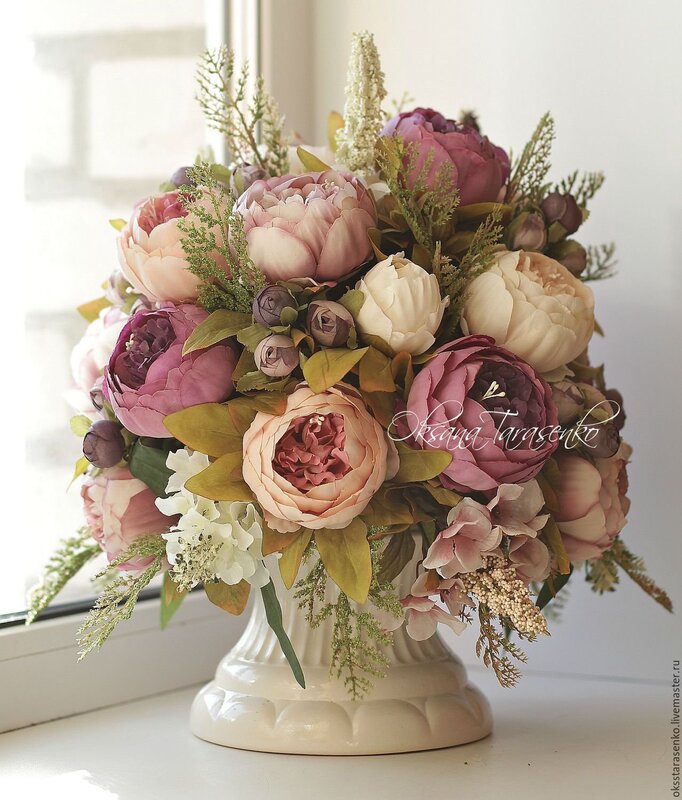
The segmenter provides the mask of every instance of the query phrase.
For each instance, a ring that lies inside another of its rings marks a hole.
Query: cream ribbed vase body
[[[351,701],[342,682],[330,675],[332,619],[312,630],[292,594],[278,581],[276,564],[271,570],[283,612],[283,623],[303,668],[307,689],[298,686],[268,623],[259,593],[244,634],[219,664],[214,680],[197,694],[191,710],[191,730],[197,737],[225,746],[268,752],[331,755],[358,755],[405,752],[446,747],[474,741],[489,734],[492,722],[488,703],[481,693],[468,683],[465,668],[436,635],[421,643],[408,638],[404,626],[394,633],[392,646],[383,649],[391,663],[385,678],[373,679],[374,687],[363,700]],[[411,564],[397,580],[399,596],[408,594],[415,572]]]

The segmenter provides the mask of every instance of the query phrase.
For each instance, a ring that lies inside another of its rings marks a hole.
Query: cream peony
[[[591,289],[573,275],[558,262],[539,253],[519,251],[512,252],[504,251],[497,254],[493,266],[471,283],[461,318],[461,326],[465,334],[485,334],[494,338],[498,346],[505,347],[526,361],[538,372],[547,373],[573,360],[584,350],[594,331],[594,299]]]
[[[354,287],[363,293],[365,300],[355,321],[362,333],[377,336],[386,341],[395,352],[404,351],[415,355],[423,353],[434,344],[436,332],[441,322],[444,311],[449,302],[449,298],[441,299],[438,278],[404,257],[404,253],[398,253],[377,264]]]

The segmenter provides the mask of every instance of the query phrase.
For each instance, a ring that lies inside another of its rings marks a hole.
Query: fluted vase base
[[[332,624],[330,620],[312,630],[289,592],[279,583],[276,588],[282,605],[284,625],[304,670],[306,689],[297,684],[269,625],[259,596],[243,636],[217,667],[215,679],[197,694],[191,710],[191,731],[200,738],[220,745],[249,750],[293,754],[338,755],[363,755],[407,752],[443,748],[475,741],[488,735],[493,727],[489,704],[477,688],[468,683],[465,668],[436,635],[420,643],[409,638],[403,627],[395,632],[392,646],[382,648],[390,664],[386,677],[373,679],[374,687],[362,700],[352,701],[342,681],[330,675]],[[409,588],[409,575],[403,579]]]

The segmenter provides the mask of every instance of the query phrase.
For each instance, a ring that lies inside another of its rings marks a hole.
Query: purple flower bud
[[[623,404],[623,398],[620,392],[615,389],[608,389],[603,392],[604,396],[610,403],[616,415],[612,421],[618,431],[621,431],[626,421],[626,416]]]
[[[321,300],[310,303],[307,316],[307,326],[313,338],[318,344],[328,347],[340,347],[348,342],[349,336],[354,327],[354,321],[350,312],[341,304],[333,301]]]
[[[576,384],[569,380],[562,380],[555,383],[551,384],[552,396],[557,409],[558,419],[561,425],[567,424],[575,420],[584,409],[584,398]]]
[[[103,390],[103,376],[99,376],[92,387],[89,392],[90,398],[93,406],[97,411],[101,411],[103,409],[106,399]]]
[[[121,308],[129,297],[128,291],[132,289],[131,285],[125,278],[120,270],[116,269],[109,275],[104,291],[106,299],[114,306]]]
[[[299,357],[298,352],[293,342],[289,337],[282,335],[268,335],[258,345],[254,353],[254,359],[258,369],[266,375],[272,377],[284,377],[290,374],[299,364]]]
[[[541,214],[524,212],[514,219],[506,233],[508,245],[511,250],[542,251],[547,243],[547,233],[544,219]]]
[[[551,257],[558,261],[570,271],[574,276],[579,277],[585,268],[587,263],[587,253],[584,247],[574,240],[565,240],[553,246],[549,253]]]
[[[184,185],[191,186],[195,186],[195,182],[189,177],[188,170],[193,168],[189,166],[184,166],[177,169],[172,175],[168,181],[173,184],[178,188]]]
[[[582,425],[595,428],[597,433],[591,437],[587,446],[589,450],[590,455],[595,458],[609,458],[615,455],[620,446],[621,438],[618,428],[613,421],[604,422],[600,422],[589,415],[584,421]]]
[[[121,427],[117,422],[110,420],[99,420],[94,423],[86,434],[83,441],[83,454],[91,464],[102,469],[114,466],[120,462],[125,451],[125,443],[121,431]]]
[[[253,165],[242,165],[233,170],[230,183],[230,187],[234,194],[238,196],[251,187],[254,182],[258,180],[263,180],[268,177],[268,173],[260,167]]]
[[[558,192],[552,192],[542,201],[541,208],[549,226],[556,222],[560,223],[565,232],[564,235],[570,235],[576,232],[582,223],[583,219],[582,212],[575,199],[571,194],[562,194]]]
[[[252,311],[255,322],[265,325],[269,327],[281,325],[281,312],[286,308],[290,308],[297,312],[298,308],[297,302],[287,289],[281,286],[274,284],[265,287],[256,296],[253,302]]]

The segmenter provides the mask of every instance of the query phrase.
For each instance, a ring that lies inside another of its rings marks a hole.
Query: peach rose
[[[255,495],[269,526],[281,532],[293,531],[301,526],[311,529],[342,529],[362,512],[382,483],[396,473],[398,465],[397,452],[381,427],[370,415],[359,395],[352,387],[342,384],[315,395],[308,386],[302,385],[289,396],[286,409],[280,417],[259,412],[243,438],[243,478]]]
[[[120,265],[124,275],[134,289],[152,302],[170,301],[176,303],[195,300],[201,280],[189,271],[189,265],[182,244],[182,234],[178,226],[179,220],[189,214],[180,201],[178,192],[168,192],[161,195],[149,197],[137,204],[129,222],[123,229],[118,239],[118,252]]]
[[[560,453],[556,457],[560,475],[560,482],[557,492],[559,510],[554,515],[568,556],[573,562],[599,557],[609,547],[625,525],[630,502],[626,495],[628,485],[626,467],[632,452],[630,446],[622,442],[616,454],[610,458],[591,461],[571,453]]]
[[[560,263],[540,253],[519,251],[514,252],[502,251],[496,255],[493,265],[471,283],[461,316],[461,326],[465,334],[484,334],[494,338],[497,345],[506,348],[524,360],[540,373],[547,373],[575,359],[586,348],[594,329],[594,299],[591,289],[573,275]]]

